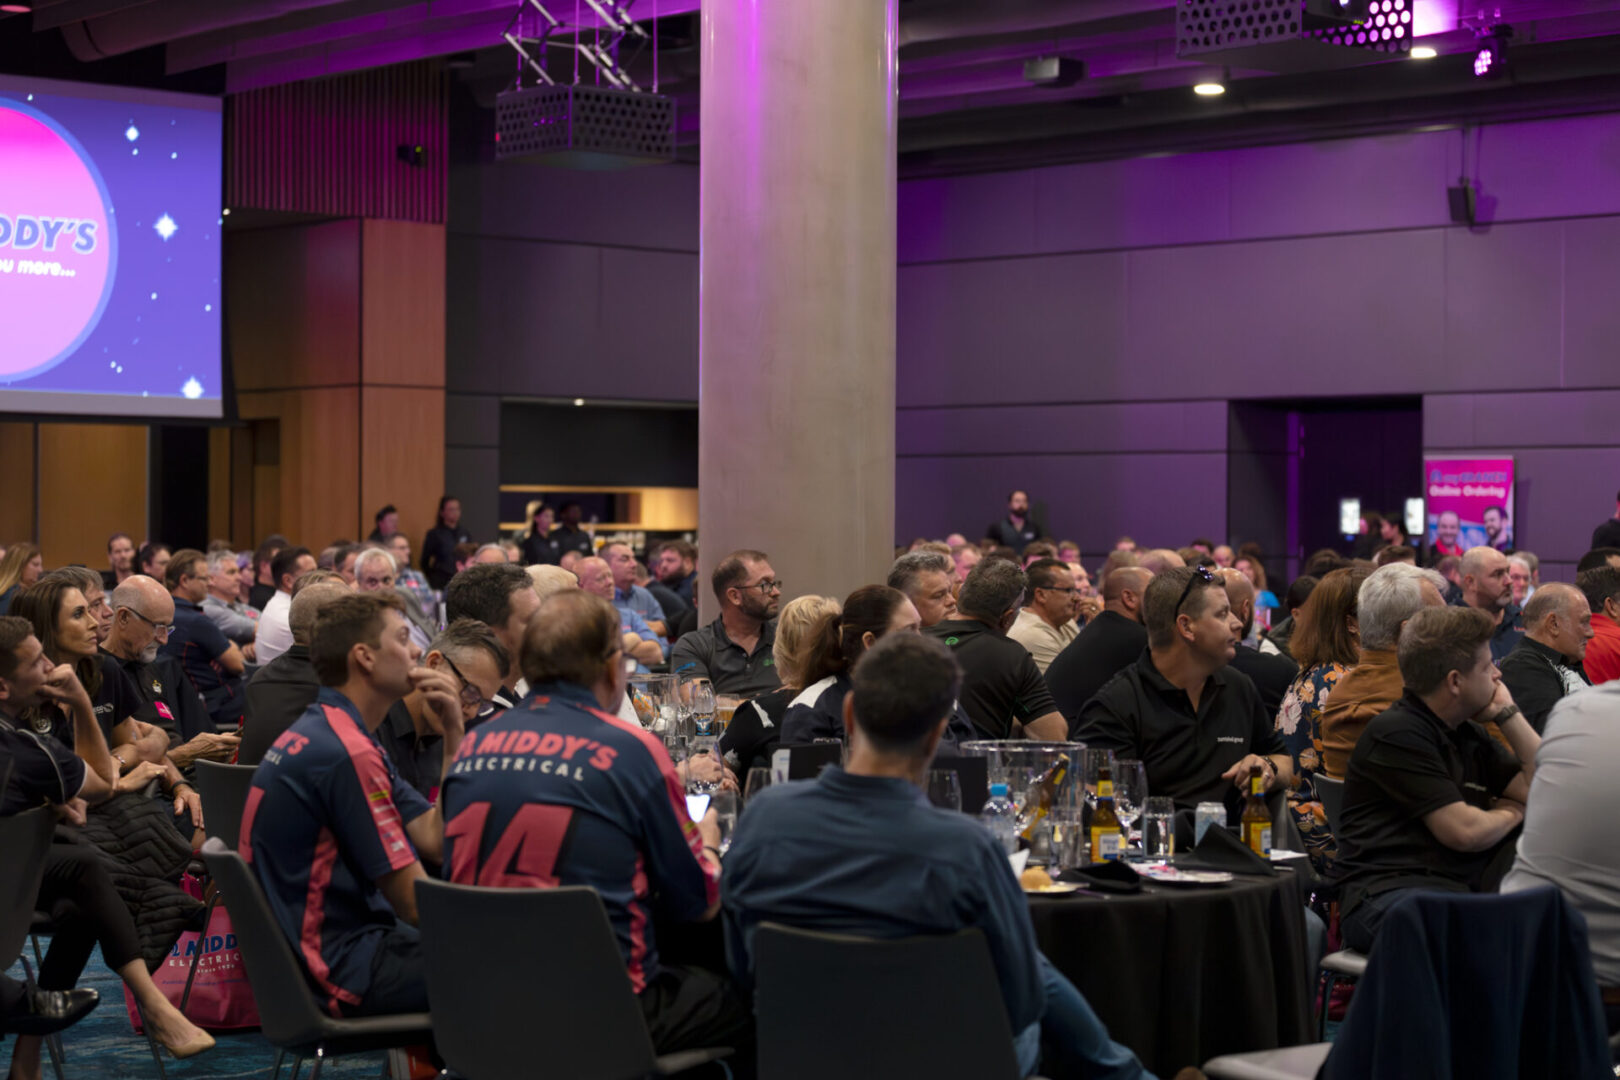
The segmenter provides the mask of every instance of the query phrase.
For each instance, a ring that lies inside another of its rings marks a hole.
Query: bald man
[[[1525,636],[1499,664],[1502,679],[1534,730],[1542,735],[1553,706],[1562,698],[1591,684],[1582,664],[1589,640],[1594,636],[1591,611],[1585,595],[1572,585],[1561,583],[1543,584],[1530,598],[1523,611]]]
[[[1254,682],[1269,716],[1275,719],[1284,697],[1298,674],[1298,665],[1290,658],[1275,654],[1263,653],[1243,643],[1248,639],[1254,625],[1255,591],[1247,576],[1234,568],[1218,571],[1228,597],[1231,613],[1239,628],[1239,641],[1229,667],[1243,674]]]
[[[1161,573],[1168,569],[1183,567],[1187,562],[1175,551],[1171,549],[1161,548],[1147,551],[1138,555],[1138,565],[1146,568],[1154,574]]]
[[[658,636],[639,613],[630,608],[618,609],[621,617],[621,635],[625,653],[636,660],[638,673],[644,673],[647,665],[657,664],[663,661],[662,645]],[[593,556],[580,559],[574,566],[580,588],[613,603],[615,589],[612,569],[604,558]]]
[[[315,700],[321,686],[311,662],[309,645],[319,613],[323,607],[354,592],[339,579],[311,582],[306,577],[298,582],[287,614],[293,643],[288,649],[256,672],[245,687],[245,711],[237,760],[239,764],[258,765],[266,751],[303,713]]]
[[[1495,627],[1490,643],[1493,662],[1500,663],[1521,641],[1525,633],[1521,609],[1512,601],[1508,556],[1488,546],[1469,548],[1463,555],[1459,569],[1463,605],[1482,611],[1493,619]]]
[[[1147,647],[1147,634],[1142,622],[1142,598],[1154,573],[1143,566],[1123,566],[1107,574],[1102,585],[1103,609],[1053,661],[1044,674],[1059,711],[1073,724],[1084,704],[1116,674],[1136,661]]]

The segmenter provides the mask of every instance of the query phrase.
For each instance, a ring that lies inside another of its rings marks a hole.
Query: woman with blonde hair
[[[783,606],[778,616],[772,653],[774,666],[781,681],[780,688],[745,702],[736,709],[731,722],[719,743],[722,753],[738,774],[746,777],[747,768],[769,767],[771,756],[780,741],[782,721],[788,706],[803,688],[811,651],[817,646],[816,629],[841,612],[841,604],[836,598],[808,594],[794,599]]]
[[[0,559],[0,615],[7,614],[13,601],[20,590],[36,583],[43,572],[43,561],[39,547],[31,543],[21,542],[8,547]]]

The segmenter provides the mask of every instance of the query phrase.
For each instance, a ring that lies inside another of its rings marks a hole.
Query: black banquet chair
[[[581,1080],[627,1080],[680,1073],[730,1056],[732,1048],[702,1048],[657,1056],[599,895],[587,886],[544,889],[478,887],[424,879],[415,884],[436,1047],[450,1071],[472,1080],[528,1080],[541,1075]]]
[[[425,1012],[347,1019],[333,1018],[321,1008],[308,985],[298,960],[281,932],[254,875],[243,859],[215,837],[205,843],[201,856],[229,911],[260,1017],[262,1034],[278,1051],[274,1075],[279,1075],[282,1058],[288,1051],[295,1055],[294,1075],[305,1057],[316,1061],[309,1080],[319,1080],[323,1062],[329,1057],[429,1043],[432,1039],[431,1020]]]
[[[801,930],[764,922],[754,934],[755,1002],[760,1080],[884,1080],[895,1077],[972,1077],[978,1080],[1016,1080],[1020,1076],[1010,1025],[995,988],[1000,985],[982,932],[975,929],[945,935],[883,940]]]

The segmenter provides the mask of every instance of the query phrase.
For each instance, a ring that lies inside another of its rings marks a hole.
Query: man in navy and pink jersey
[[[458,686],[447,673],[416,666],[418,657],[398,594],[377,592],[342,597],[323,606],[310,644],[311,660],[323,687],[313,705],[273,743],[257,769],[244,811],[239,851],[254,869],[280,927],[300,959],[321,1001],[337,1017],[427,1010],[413,881],[426,876],[417,853],[438,860],[444,839],[441,814],[401,778],[374,736],[392,704],[414,690],[422,691],[443,734],[447,764],[461,742],[464,722]]]
[[[714,1044],[734,1046],[745,1061],[751,1057],[752,1025],[748,1009],[725,976],[660,963],[653,927],[654,911],[670,920],[695,921],[713,919],[719,907],[718,823],[712,810],[697,824],[688,819],[683,782],[659,738],[615,716],[626,690],[619,614],[607,600],[581,589],[548,596],[526,630],[520,662],[531,692],[517,706],[481,724],[463,740],[441,785],[440,802],[446,820],[444,874],[457,883],[512,887],[591,886],[601,895],[658,1053]]]

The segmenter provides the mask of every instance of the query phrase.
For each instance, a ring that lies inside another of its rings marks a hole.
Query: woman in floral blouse
[[[1358,663],[1357,592],[1372,570],[1355,566],[1326,573],[1295,616],[1295,632],[1289,647],[1301,671],[1284,698],[1275,724],[1293,758],[1294,773],[1288,801],[1314,869],[1325,877],[1331,873],[1336,846],[1314,787],[1314,777],[1322,768],[1320,721],[1325,700],[1346,670]]]

